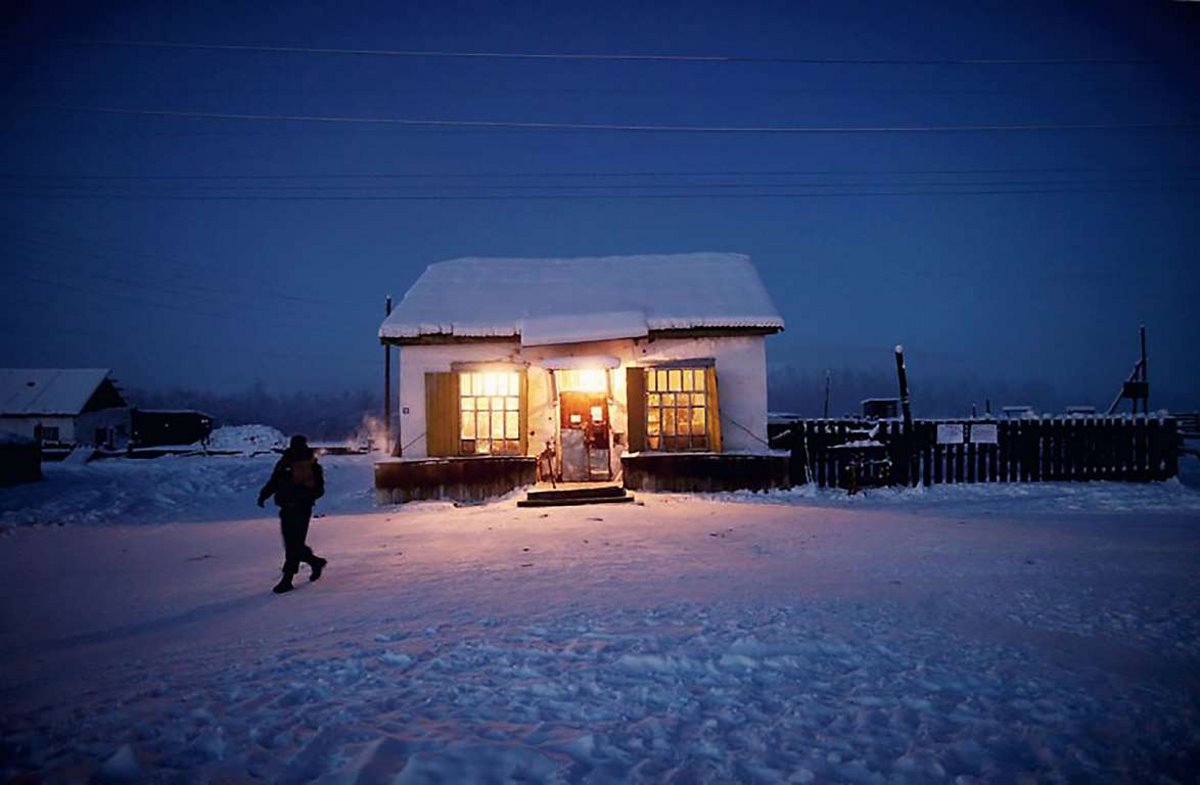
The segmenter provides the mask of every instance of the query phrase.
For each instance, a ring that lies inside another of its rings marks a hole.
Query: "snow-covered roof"
[[[652,330],[711,328],[758,328],[777,331],[785,325],[748,256],[728,253],[695,253],[687,254],[567,258],[462,258],[430,265],[380,327],[379,337],[396,339],[435,336],[493,337],[520,336],[524,344],[556,344],[643,336]]]
[[[81,413],[89,400],[109,374],[109,369],[0,369],[0,415],[11,416],[34,415],[75,415]]]

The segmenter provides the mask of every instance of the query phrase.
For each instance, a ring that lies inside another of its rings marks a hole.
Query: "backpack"
[[[315,490],[316,486],[315,467],[315,457],[293,461],[291,467],[291,478],[292,482],[295,486],[304,488],[310,490]]]

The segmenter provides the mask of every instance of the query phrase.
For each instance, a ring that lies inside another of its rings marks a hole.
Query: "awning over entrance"
[[[521,344],[526,346],[577,343],[648,336],[649,328],[645,314],[640,311],[616,311],[599,313],[569,314],[525,318],[520,323]]]
[[[620,367],[620,359],[614,356],[600,355],[587,355],[585,356],[574,356],[552,357],[543,360],[539,363],[545,370],[611,369]]]

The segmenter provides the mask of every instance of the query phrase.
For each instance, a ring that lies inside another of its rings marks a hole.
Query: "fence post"
[[[1164,480],[1178,476],[1178,468],[1180,440],[1177,432],[1178,422],[1173,416],[1164,420],[1164,431],[1162,436],[1165,456],[1165,463]]]
[[[934,436],[931,433],[929,422],[924,422],[921,426],[919,430],[920,435],[918,443],[921,447],[921,477],[923,484],[927,487],[931,485],[933,481],[932,477],[933,465]]]
[[[1146,481],[1150,479],[1148,459],[1148,416],[1145,415],[1135,418],[1134,425],[1133,453],[1134,469],[1134,477],[1139,481]]]
[[[1161,418],[1153,417],[1147,419],[1147,475],[1149,480],[1161,480],[1164,468],[1163,461],[1161,432],[1163,423]]]

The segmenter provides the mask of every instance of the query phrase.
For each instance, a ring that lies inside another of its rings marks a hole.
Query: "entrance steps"
[[[629,503],[634,501],[634,497],[626,492],[620,485],[592,485],[583,487],[562,487],[555,489],[536,489],[528,491],[526,499],[517,501],[517,507],[545,507],[599,504]]]

